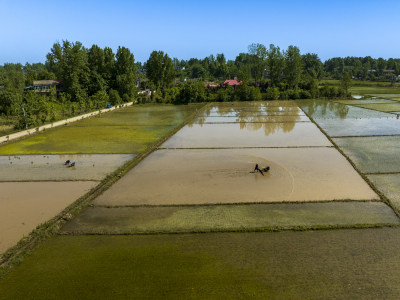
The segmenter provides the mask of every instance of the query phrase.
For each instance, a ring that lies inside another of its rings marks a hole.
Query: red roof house
[[[234,80],[225,80],[223,84],[224,85],[228,84],[230,86],[237,86],[242,84],[242,81],[238,82],[240,81]]]

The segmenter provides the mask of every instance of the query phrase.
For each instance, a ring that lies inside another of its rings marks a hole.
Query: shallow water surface
[[[134,157],[134,155],[124,154],[79,154],[77,155],[71,154],[65,155],[29,155],[13,156],[0,156],[0,181],[14,181],[65,180],[100,180],[126,162]],[[64,164],[65,160],[75,161],[75,167],[69,167]]]
[[[378,174],[374,175],[368,175],[368,177],[376,187],[376,188],[384,194],[392,203],[399,211],[400,209],[400,174]]]
[[[0,254],[10,247],[17,243],[23,236],[28,234],[40,224],[54,217],[65,208],[98,184],[98,182],[87,181],[81,182],[12,182],[0,183]]]
[[[396,117],[395,115],[387,113],[366,109],[359,107],[351,106],[336,102],[328,100],[302,100],[298,102],[299,106],[311,117],[314,119],[321,119],[330,118],[334,119],[365,118],[381,118]]]
[[[332,137],[337,136],[358,136],[381,135],[391,135],[400,134],[400,119],[392,118],[366,118],[362,119],[317,119],[315,120],[322,129],[327,132],[328,135]]]
[[[293,122],[311,122],[307,116],[303,115],[283,115],[267,116],[248,114],[250,115],[240,115],[228,117],[224,116],[207,116],[209,117],[201,116],[198,117],[190,123],[194,124],[221,123],[270,123]]]
[[[400,172],[400,162],[399,158],[400,140],[400,136],[381,136],[377,137],[360,137],[338,138],[333,138],[334,142],[344,151],[362,172],[367,173],[394,172]]]
[[[328,139],[322,134],[315,124],[308,122],[297,123],[284,122],[280,123],[247,123],[225,124],[194,124],[186,126],[177,133],[162,145],[161,148],[213,148],[236,147],[278,147],[301,146],[332,146]]]
[[[301,201],[311,201],[345,199],[362,200],[379,198],[340,153],[334,148],[321,147],[323,148],[290,148],[244,149],[175,150],[159,150],[154,152],[104,193],[95,200],[95,204],[106,205],[179,204],[262,202]],[[259,173],[250,173],[257,162],[261,167],[270,166],[271,170],[263,176]]]

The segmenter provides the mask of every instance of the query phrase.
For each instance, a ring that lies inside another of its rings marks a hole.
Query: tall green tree
[[[133,97],[135,92],[136,86],[136,73],[137,73],[135,61],[133,55],[128,48],[124,47],[119,47],[116,54],[115,71],[115,86],[120,95],[126,94],[130,97]]]
[[[283,71],[284,71],[284,57],[279,47],[276,46],[272,44],[270,44],[269,49],[267,53],[267,65],[269,69],[269,73],[270,81],[272,87],[277,87],[280,85]]]
[[[342,77],[340,81],[340,88],[342,92],[343,96],[348,96],[349,94],[349,90],[351,86],[351,82],[352,83],[350,74],[347,71]]]
[[[256,83],[261,80],[264,74],[264,71],[266,67],[267,50],[265,46],[262,44],[256,43],[252,43],[252,44],[248,46],[248,51],[250,55],[249,58],[251,75]]]
[[[306,54],[301,56],[302,61],[304,68],[304,73],[314,77],[314,76],[319,79],[322,77],[323,71],[323,65],[317,54],[309,53]]]
[[[80,42],[72,43],[66,40],[62,44],[58,43],[54,44],[51,50],[47,55],[47,62],[52,72],[56,74],[57,78],[63,81],[64,89],[65,92],[69,93],[74,101],[78,101],[87,94],[87,90],[90,76],[89,77],[90,72],[87,60],[87,51]]]
[[[149,80],[151,80],[157,88],[162,87],[166,87],[170,85],[173,81],[175,77],[174,65],[171,58],[166,54],[162,51],[153,51],[150,56],[146,63],[146,74]],[[196,64],[200,64],[198,61]]]
[[[303,64],[301,59],[300,50],[295,46],[289,46],[288,49],[284,52],[285,62],[284,72],[286,83],[287,83],[289,88],[297,89],[301,79],[301,77],[303,70]]]

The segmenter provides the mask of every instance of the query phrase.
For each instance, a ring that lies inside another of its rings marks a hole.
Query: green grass
[[[391,87],[392,83],[390,82],[367,81],[361,80],[352,80],[352,86],[355,87]],[[326,79],[322,80],[320,82],[321,85],[330,85],[339,86],[340,84],[340,80]],[[400,83],[395,83],[395,87],[400,87]]]
[[[393,104],[388,103],[380,104],[374,103],[370,103],[368,104],[357,104],[358,108],[359,107],[376,110],[384,112],[400,111],[400,103],[391,103]]]
[[[338,100],[334,102],[336,102],[344,104],[353,105],[361,104],[376,103],[387,103],[391,104],[396,103],[395,101],[383,99],[364,99],[362,100]]]
[[[386,299],[400,298],[400,288],[398,284],[400,277],[400,233],[399,229],[384,228],[377,229],[266,233],[227,233],[151,236],[60,236],[49,241],[18,267],[0,281],[0,299],[197,299],[267,299],[271,298],[288,299]]]
[[[100,117],[96,117],[84,121],[71,124],[73,126],[85,127],[88,126],[166,126],[182,122],[186,118],[188,114],[201,107],[198,105],[188,105],[180,106],[147,104],[149,105],[137,105],[113,112],[104,114]]]
[[[100,117],[82,121],[48,131],[39,135],[0,147],[0,154],[7,155],[15,154],[19,155],[24,154],[93,153],[131,153],[135,154],[144,150],[153,143],[180,124],[187,116],[198,108],[198,106],[146,105],[141,105],[139,107],[108,113]]]
[[[266,229],[324,226],[351,226],[381,224],[399,224],[399,220],[392,210],[382,202],[332,202],[328,203],[268,204],[236,205],[175,206],[165,207],[120,207],[116,208],[92,207],[83,212],[63,228],[63,232],[98,234],[155,233],[189,232],[226,231],[240,231]]]
[[[355,87],[350,87],[350,92],[354,95],[362,95],[381,94],[398,94],[400,93],[400,89],[398,86],[393,88],[391,87],[379,87],[375,86],[373,87],[369,86],[365,86],[357,87],[359,86]]]

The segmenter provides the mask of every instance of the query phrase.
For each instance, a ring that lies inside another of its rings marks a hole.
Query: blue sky
[[[109,46],[115,50],[119,45],[129,47],[138,61],[146,61],[152,50],[162,50],[171,56],[186,59],[193,57],[202,58],[211,54],[224,53],[229,59],[233,59],[241,52],[246,52],[248,45],[254,42],[268,45],[272,43],[284,49],[291,45],[297,45],[303,53],[317,53],[323,60],[337,56],[345,56],[400,57],[400,0],[362,1],[358,0],[336,1],[313,0],[267,1],[255,0],[239,1],[235,0],[227,1],[162,1],[88,0],[50,1],[0,0],[0,64],[7,62],[43,62],[53,43],[67,39],[71,41],[80,41],[87,47],[96,44],[102,47]]]

